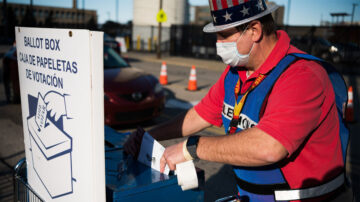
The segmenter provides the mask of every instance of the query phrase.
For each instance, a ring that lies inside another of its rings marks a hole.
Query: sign
[[[88,201],[92,202],[105,201],[105,171],[104,148],[103,75],[103,33],[83,30],[32,28],[16,27],[16,42],[21,98],[25,151],[27,163],[27,176],[29,185],[46,201],[66,202],[71,201]]]
[[[161,9],[157,14],[156,18],[157,22],[162,23],[167,21],[167,16],[163,9]]]

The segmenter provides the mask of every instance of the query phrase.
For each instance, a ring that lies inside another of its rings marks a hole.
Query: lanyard
[[[239,80],[238,80],[234,90],[235,96],[235,105],[234,110],[233,117],[231,121],[228,129],[228,133],[231,134],[235,133],[235,132],[237,128],[240,112],[241,112],[245,102],[248,94],[264,80],[265,76],[266,75],[260,74],[252,84],[250,87],[243,96],[239,102],[237,102],[239,91],[240,93],[240,77]]]

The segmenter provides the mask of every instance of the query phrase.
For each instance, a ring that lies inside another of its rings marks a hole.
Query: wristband
[[[186,161],[193,160],[193,159],[189,153],[186,147],[187,142],[187,138],[183,143],[183,154],[186,160]]]
[[[200,136],[192,136],[188,138],[186,145],[187,150],[192,158],[196,161],[197,160],[199,160],[198,156],[196,152],[198,144],[198,143]]]

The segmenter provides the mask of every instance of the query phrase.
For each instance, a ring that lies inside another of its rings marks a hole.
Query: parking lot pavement
[[[21,113],[21,106],[18,104],[6,104],[5,97],[4,88],[2,80],[2,59],[0,59],[0,201],[2,202],[13,201],[13,167],[20,159],[24,157],[24,150],[23,133]],[[4,48],[0,48],[0,51],[6,49]]]
[[[196,66],[196,68],[207,69],[215,71],[222,72],[223,71],[225,67],[224,63],[220,60],[199,59],[176,56],[163,55],[161,59],[157,59],[155,53],[137,52],[131,51],[133,52],[123,53],[123,55],[126,59],[126,57],[130,59],[130,63],[132,62],[131,59],[134,59],[148,62],[152,62],[161,63],[164,61],[168,64],[186,67],[191,68],[192,64]]]

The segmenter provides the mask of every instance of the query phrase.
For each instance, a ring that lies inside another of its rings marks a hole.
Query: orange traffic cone
[[[345,120],[348,122],[353,122],[354,120],[354,113],[353,96],[353,89],[351,85],[348,89],[348,101],[345,114]]]
[[[194,64],[191,69],[189,79],[188,86],[188,90],[191,91],[196,91],[197,89],[197,85],[196,70]]]
[[[163,61],[162,65],[161,65],[160,80],[160,84],[163,85],[167,85],[168,83],[167,73],[167,69],[166,62]]]

